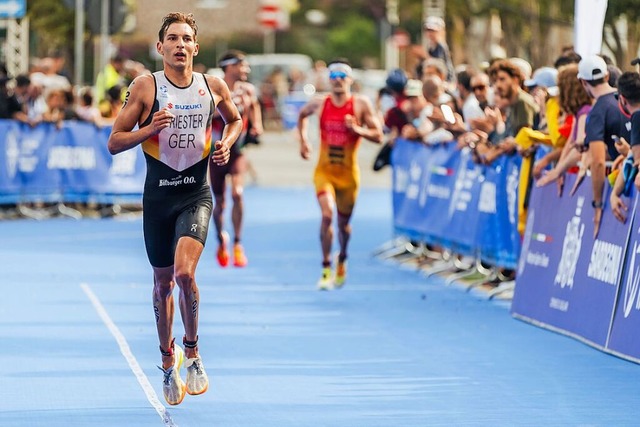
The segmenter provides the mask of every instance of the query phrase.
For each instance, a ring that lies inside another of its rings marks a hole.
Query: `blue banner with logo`
[[[50,157],[50,149],[58,131],[55,125],[50,123],[45,123],[32,128],[25,124],[20,124],[20,132],[18,136],[19,146],[19,171],[21,178],[21,196],[23,201],[38,201],[55,202],[60,200],[62,192],[62,177],[58,170],[51,167],[50,161],[55,160]]]
[[[630,225],[630,233],[624,265],[624,272],[620,284],[619,294],[616,302],[612,328],[607,346],[608,350],[615,354],[640,362],[640,340],[636,335],[640,329],[640,217],[636,214],[638,206],[638,195],[636,194],[632,202],[624,200],[629,208],[629,217],[627,221]]]
[[[0,147],[4,147],[0,151],[0,203],[17,203],[20,198],[20,194],[22,187],[21,177],[19,173],[19,155],[21,146],[18,138],[20,131],[19,126],[14,120],[0,120]]]
[[[430,146],[402,139],[397,139],[392,152],[394,225],[397,232],[449,249],[464,255],[480,255],[500,267],[514,268],[519,254],[520,242],[517,230],[517,188],[520,162],[518,156],[499,158],[494,165],[489,167],[476,164],[468,149],[459,150],[454,143],[444,143]]]
[[[477,232],[479,254],[482,260],[492,265],[513,269],[515,268],[520,251],[520,237],[517,231],[517,202],[519,171],[521,160],[520,156],[501,156],[489,166],[485,166],[481,182],[479,186],[478,217],[479,226]]]
[[[65,122],[59,127],[50,123],[41,124],[33,128],[19,122],[4,119],[0,123],[0,164],[5,165],[0,170],[0,203],[13,203],[34,201],[55,202],[95,201],[108,203],[125,196],[130,201],[141,201],[146,171],[145,159],[140,147],[112,156],[107,150],[107,141],[111,131],[111,127],[97,127],[91,124],[73,121]]]
[[[447,216],[446,232],[443,237],[443,241],[447,243],[447,247],[462,255],[477,255],[479,246],[478,229],[483,224],[477,219],[479,215],[478,205],[480,197],[480,189],[484,167],[474,162],[469,149],[454,152],[459,159],[448,207]]]
[[[553,185],[533,189],[528,218],[516,282],[516,289],[511,309],[513,315],[578,337],[602,348],[606,345],[615,301],[622,272],[622,263],[624,259],[630,227],[629,220],[625,225],[616,220],[608,208],[604,209],[598,237],[594,238],[591,180],[587,177],[573,196],[567,191],[559,197],[557,187]],[[564,189],[572,188],[575,181],[575,175],[567,175]],[[605,191],[604,200],[609,200]]]

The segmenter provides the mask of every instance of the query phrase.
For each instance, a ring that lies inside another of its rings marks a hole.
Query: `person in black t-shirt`
[[[615,159],[618,155],[613,136],[622,137],[628,140],[630,125],[620,110],[615,94],[617,90],[609,85],[608,80],[609,74],[607,66],[603,58],[597,55],[590,55],[582,58],[578,66],[578,77],[588,94],[595,99],[595,103],[587,118],[585,133],[584,148],[588,147],[591,158],[591,171],[593,194],[592,205],[594,209],[594,237],[598,234],[602,214],[604,185],[606,176],[606,161]]]

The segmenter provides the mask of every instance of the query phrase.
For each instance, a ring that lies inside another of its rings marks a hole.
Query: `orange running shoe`
[[[229,254],[227,250],[227,243],[229,238],[227,232],[222,232],[222,242],[219,246],[217,252],[217,258],[218,262],[221,267],[227,267],[229,263]]]
[[[334,285],[337,289],[341,287],[345,284],[347,272],[347,264],[346,260],[342,262],[338,261],[337,266],[336,273],[334,281]]]
[[[234,266],[237,267],[245,267],[248,263],[248,261],[245,255],[242,245],[238,243],[237,242],[234,246],[233,250],[234,254]]]

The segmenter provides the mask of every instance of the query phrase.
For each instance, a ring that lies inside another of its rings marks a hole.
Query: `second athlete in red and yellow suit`
[[[346,269],[347,249],[351,231],[349,223],[356,201],[360,183],[360,172],[357,160],[357,151],[362,137],[378,144],[382,141],[382,127],[368,98],[351,93],[352,77],[352,69],[345,60],[331,62],[328,67],[331,86],[331,92],[327,95],[314,98],[301,109],[298,121],[298,128],[301,156],[305,159],[311,158],[311,146],[308,140],[307,131],[308,117],[313,114],[319,114],[320,142],[318,161],[314,175],[315,188],[322,215],[320,234],[322,253],[322,274],[317,286],[324,290],[342,286],[346,279]],[[334,209],[338,216],[338,239],[340,247],[335,277],[332,277],[331,262],[331,250],[333,239],[332,224]]]

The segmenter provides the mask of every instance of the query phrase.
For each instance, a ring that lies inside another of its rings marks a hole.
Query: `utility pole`
[[[84,40],[85,18],[85,4],[84,0],[75,0],[75,30],[74,57],[75,55],[74,64],[74,83],[77,88],[81,87],[83,83],[84,69]]]

